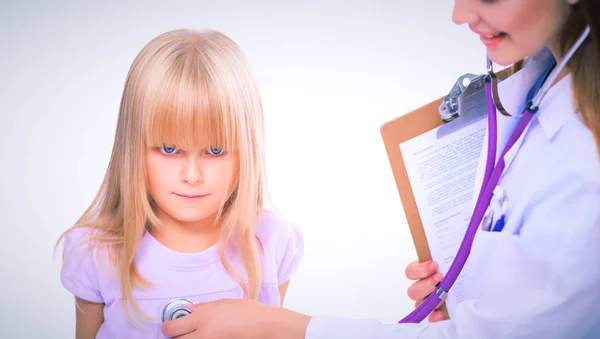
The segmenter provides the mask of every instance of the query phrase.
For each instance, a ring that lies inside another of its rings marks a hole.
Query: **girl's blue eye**
[[[165,145],[161,146],[161,152],[165,154],[172,154],[176,152],[178,150],[174,147],[172,146],[168,146]]]
[[[209,153],[213,155],[221,155],[224,151],[224,149],[223,148],[215,147],[210,147],[208,150]]]

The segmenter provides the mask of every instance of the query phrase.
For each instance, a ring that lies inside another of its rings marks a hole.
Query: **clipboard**
[[[400,147],[401,144],[413,138],[436,129],[438,138],[448,135],[470,124],[486,117],[484,84],[488,75],[484,74],[476,75],[468,73],[459,77],[447,96],[438,98],[416,109],[383,124],[380,130],[393,175],[416,251],[419,263],[433,259],[432,258],[422,221],[418,211],[416,202]],[[505,68],[492,76],[492,81],[503,81],[521,68],[522,62],[512,67]],[[449,319],[448,310],[444,302],[440,307],[445,319]]]

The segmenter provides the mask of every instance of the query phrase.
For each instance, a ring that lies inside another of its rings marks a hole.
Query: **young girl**
[[[213,302],[195,306],[190,316],[163,324],[165,333],[172,336],[190,333],[186,338],[234,338],[252,328],[249,338],[323,339],[327,338],[430,339],[471,338],[475,339],[600,338],[600,290],[598,286],[600,278],[600,163],[598,155],[600,135],[600,0],[455,0],[454,22],[468,24],[486,46],[488,57],[497,64],[510,65],[526,59],[521,70],[499,84],[500,101],[506,111],[490,116],[498,120],[497,154],[501,153],[509,136],[527,123],[522,135],[502,160],[505,165],[497,188],[507,210],[495,223],[476,225],[477,232],[470,252],[463,298],[452,311],[450,319],[436,322],[383,324],[374,321],[312,317],[247,301]],[[436,263],[411,264],[406,270],[409,278],[417,281],[407,292],[418,304],[435,290],[443,275],[436,273]],[[546,93],[532,117],[530,113],[521,114],[530,98],[536,98],[536,93]],[[226,318],[239,319],[229,327]],[[435,312],[430,319],[435,320],[441,313]]]
[[[282,305],[291,275],[295,272],[303,253],[303,238],[296,225],[274,212],[265,212],[265,177],[263,115],[258,89],[247,61],[237,45],[223,34],[213,31],[176,30],[160,35],[147,44],[133,62],[125,83],[113,150],[106,176],[95,199],[76,224],[64,234],[64,264],[61,274],[62,283],[76,298],[76,338],[162,338],[160,327],[164,310],[171,300],[182,298],[194,303],[225,299],[244,298],[275,306]]]

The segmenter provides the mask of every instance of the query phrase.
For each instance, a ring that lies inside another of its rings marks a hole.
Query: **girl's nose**
[[[202,168],[199,157],[195,156],[190,156],[186,161],[185,166],[182,172],[182,180],[187,183],[191,185],[197,185],[203,183],[204,179]]]

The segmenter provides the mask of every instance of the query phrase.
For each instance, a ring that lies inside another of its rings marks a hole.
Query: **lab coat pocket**
[[[497,241],[502,232],[495,232],[487,231],[479,229],[476,233],[473,242],[471,249],[471,255],[469,256],[476,257],[485,256],[485,253],[489,247],[494,245],[495,241]]]
[[[507,232],[492,232],[479,229],[476,233],[468,260],[465,266],[465,273],[468,277],[465,281],[465,289],[469,295],[468,298],[477,298],[478,292],[489,277],[488,269],[494,271],[490,259],[502,248],[502,244],[509,240],[515,236]]]

